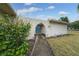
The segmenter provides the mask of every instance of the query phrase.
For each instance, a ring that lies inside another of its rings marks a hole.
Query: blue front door
[[[41,33],[41,28],[42,27],[38,26],[36,28],[36,33]]]

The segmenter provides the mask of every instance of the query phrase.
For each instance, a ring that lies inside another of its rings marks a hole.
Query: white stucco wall
[[[30,21],[30,22],[32,26],[31,25],[31,29],[30,33],[29,38],[34,38],[35,30],[35,29],[37,25],[37,24],[41,23],[44,24],[45,28],[45,29],[46,34],[45,32],[46,36],[47,37],[60,35],[67,34],[67,25],[62,24],[58,24],[54,23],[50,24],[49,23],[48,21]]]
[[[41,23],[44,24],[45,28],[46,29],[47,21],[40,20],[42,21],[38,20],[30,20],[31,27],[30,34],[28,38],[31,39],[35,38],[34,37],[36,26]],[[46,30],[44,31],[46,32]]]
[[[23,22],[28,23],[28,21],[31,25],[31,28],[30,33],[28,39],[33,39],[34,37],[36,26],[41,23],[45,26],[45,31],[46,37],[55,36],[60,35],[67,34],[67,25],[54,23],[50,24],[48,21],[44,20],[30,20],[28,19]]]
[[[60,35],[67,34],[67,25],[62,24],[58,24],[52,23],[54,24],[50,24],[47,29],[47,37]]]

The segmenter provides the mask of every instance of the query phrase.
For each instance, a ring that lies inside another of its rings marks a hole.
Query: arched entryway
[[[40,23],[39,25],[38,23],[35,29],[35,34],[41,34],[45,36],[45,28],[44,24]]]

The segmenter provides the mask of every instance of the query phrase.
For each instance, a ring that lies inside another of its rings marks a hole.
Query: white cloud
[[[46,9],[54,9],[56,7],[54,6],[50,6]]]
[[[32,5],[32,3],[24,3],[25,7],[27,5]]]
[[[65,11],[61,11],[60,10],[59,15],[66,15],[70,13]]]
[[[42,8],[32,7],[28,8],[27,10],[27,8],[19,9],[16,11],[18,15],[27,13],[31,13],[37,11],[42,11]]]
[[[52,16],[47,16],[48,19],[56,19]]]
[[[38,16],[34,16],[33,18],[38,19],[46,20],[51,19],[55,19],[55,17],[47,15],[36,15]]]
[[[33,18],[40,19],[42,19],[46,16],[44,15],[38,15]]]

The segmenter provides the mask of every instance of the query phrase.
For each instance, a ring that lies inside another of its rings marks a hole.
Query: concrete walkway
[[[44,38],[46,37],[40,36],[39,37],[37,40],[36,45],[32,54],[32,56],[52,56],[53,54],[53,52],[48,43],[46,39]]]

